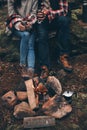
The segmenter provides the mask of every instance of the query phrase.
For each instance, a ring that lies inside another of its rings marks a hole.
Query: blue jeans
[[[49,48],[48,41],[49,43],[48,38],[48,33],[47,24],[46,26],[47,22],[42,22],[41,24],[37,24],[37,28],[38,38],[38,57],[39,55],[38,59],[39,57],[39,62],[40,66],[41,66],[45,65],[49,67],[49,63],[50,65],[49,61],[50,63],[49,56]]]
[[[38,45],[39,59],[41,65],[47,65],[48,67],[50,66],[49,57],[49,48],[48,41],[49,43],[48,38],[48,34],[50,30],[56,30],[57,47],[59,52],[59,55],[62,55],[67,53],[68,55],[70,48],[70,31],[69,27],[70,21],[68,17],[62,16],[57,16],[50,24],[48,20],[49,19],[45,19],[42,23],[38,24],[37,25],[38,39],[39,37],[38,41]]]
[[[34,47],[35,37],[34,32],[22,31],[14,30],[14,34],[21,38],[20,43],[20,63],[21,65],[25,65],[29,68],[34,68],[35,66],[35,58]]]

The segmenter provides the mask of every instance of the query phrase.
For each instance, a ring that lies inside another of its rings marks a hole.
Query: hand
[[[25,26],[26,29],[31,29],[32,25],[31,26],[30,22],[27,22],[27,24]]]
[[[50,12],[50,10],[44,7],[42,11],[44,14],[45,15],[49,14]]]
[[[53,15],[52,13],[49,17],[49,20],[53,20],[55,17],[54,13]]]
[[[43,21],[45,19],[46,15],[47,14],[44,14],[43,10],[39,10],[37,14],[37,17],[38,21]]]
[[[18,27],[20,31],[25,31],[25,26],[20,23]]]

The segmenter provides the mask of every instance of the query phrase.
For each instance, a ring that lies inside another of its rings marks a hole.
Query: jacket
[[[32,14],[36,15],[38,6],[38,0],[21,0],[22,2],[22,3],[21,7],[16,10],[15,10],[13,5],[14,1],[15,0],[8,0],[8,16],[10,16],[14,14],[18,14],[19,15],[23,18],[27,17],[29,15],[34,15]]]

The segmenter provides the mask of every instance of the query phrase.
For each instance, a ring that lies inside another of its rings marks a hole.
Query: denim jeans
[[[34,47],[35,37],[34,32],[22,31],[14,30],[14,34],[21,38],[20,41],[20,63],[21,65],[25,65],[29,68],[34,68],[35,66],[35,60]]]
[[[48,29],[46,28],[47,24],[47,22],[42,22],[41,24],[37,24],[37,28],[38,38],[38,54],[39,58],[38,56],[39,60],[40,66],[45,65],[49,67],[49,63],[50,65],[49,60],[49,48],[48,41],[49,43],[48,38]]]
[[[41,65],[45,65],[50,66],[49,57],[49,48],[48,41],[49,43],[48,38],[48,34],[50,30],[56,30],[57,34],[56,32],[57,47],[59,52],[59,55],[62,55],[66,53],[69,53],[70,47],[69,43],[70,41],[70,28],[69,30],[70,21],[68,17],[62,16],[57,16],[53,21],[49,23],[48,19],[45,19],[42,23],[38,24],[37,25],[38,39],[39,37],[38,42],[38,46],[39,56],[39,60],[41,64]]]

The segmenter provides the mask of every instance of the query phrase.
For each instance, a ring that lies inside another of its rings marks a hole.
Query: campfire
[[[24,81],[26,86],[26,91],[16,91],[16,92],[11,90],[6,93],[2,96],[2,99],[3,105],[10,109],[11,109],[15,110],[13,112],[14,117],[18,119],[23,119],[23,123],[25,128],[32,128],[37,127],[50,126],[55,124],[55,118],[57,118],[59,119],[65,116],[72,111],[72,107],[71,106],[66,100],[62,94],[62,87],[60,82],[56,77],[52,76],[48,76],[46,79],[38,77],[33,77],[35,78]],[[31,119],[33,119],[33,126],[31,120]],[[36,119],[38,120],[35,120]],[[42,122],[44,123],[41,123]]]

